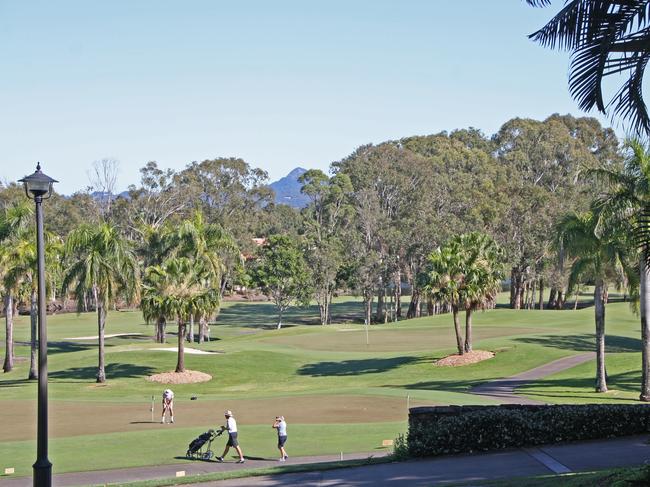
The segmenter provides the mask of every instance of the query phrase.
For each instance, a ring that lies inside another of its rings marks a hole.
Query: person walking
[[[224,414],[226,419],[225,425],[221,426],[221,431],[228,431],[229,438],[223,453],[219,458],[218,456],[216,461],[223,462],[230,448],[231,447],[235,448],[239,455],[239,461],[236,463],[244,463],[245,459],[238,441],[237,424],[235,419],[231,411],[227,410]]]
[[[272,426],[273,428],[277,430],[278,440],[277,446],[280,451],[281,455],[280,462],[284,462],[289,458],[284,447],[287,439],[287,425],[285,420],[283,416],[277,416]]]
[[[165,413],[169,410],[170,423],[174,423],[173,404],[174,394],[171,389],[167,389],[163,392],[162,399],[162,414],[161,423],[164,424],[165,422]]]

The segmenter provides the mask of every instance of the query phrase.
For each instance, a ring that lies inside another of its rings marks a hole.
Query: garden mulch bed
[[[166,384],[184,384],[206,382],[212,379],[211,375],[198,371],[186,370],[180,373],[174,372],[169,372],[151,375],[146,379],[150,381]]]
[[[467,365],[480,362],[486,360],[493,358],[495,356],[494,352],[478,350],[473,350],[462,355],[456,354],[448,356],[434,362],[434,365],[439,366],[451,366],[451,367]]]

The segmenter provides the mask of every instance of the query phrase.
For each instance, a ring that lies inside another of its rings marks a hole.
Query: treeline
[[[273,297],[277,292],[262,276],[260,252],[253,238],[284,235],[284,244],[293,246],[304,260],[303,275],[283,277],[297,280],[301,292],[292,297],[301,300],[313,298],[319,303],[321,324],[331,323],[330,303],[337,290],[346,289],[363,297],[366,322],[382,322],[415,317],[440,310],[418,282],[431,252],[456,235],[476,231],[489,234],[504,250],[510,276],[511,308],[562,308],[567,297],[568,270],[562,250],[554,246],[554,226],[565,214],[587,210],[598,182],[582,175],[590,168],[620,166],[619,142],[611,129],[602,128],[596,119],[554,115],[543,121],[516,118],[507,122],[491,138],[471,128],[362,146],[344,159],[331,164],[331,177],[316,169],[302,175],[303,192],[311,198],[309,206],[300,211],[274,202],[266,173],[237,158],[222,158],[191,163],[182,171],[163,170],[153,161],[142,167],[140,184],[129,187],[128,197],[93,196],[88,190],[66,197],[55,194],[45,205],[47,230],[63,240],[80,225],[106,223],[112,225],[134,245],[142,271],[155,262],[153,249],[169,229],[178,228],[198,212],[207,224],[217,225],[239,250],[221,256],[220,292],[257,285]],[[24,200],[23,189],[11,183],[0,190],[0,203],[5,209]],[[402,305],[401,293],[406,288],[412,295],[408,308]],[[97,187],[108,188],[111,167],[104,167],[105,186],[99,180]],[[285,295],[275,301],[292,302]]]
[[[567,297],[586,283],[595,285],[597,361],[597,390],[606,390],[604,359],[604,309],[609,284],[618,284],[639,296],[642,318],[649,299],[644,294],[644,272],[640,272],[634,236],[648,220],[645,169],[650,159],[640,144],[622,147],[611,129],[601,127],[596,119],[554,115],[544,120],[512,119],[490,138],[473,128],[361,146],[349,156],[332,164],[330,174],[310,169],[299,178],[310,205],[300,210],[276,203],[265,172],[237,158],[223,158],[194,162],[181,171],[163,170],[153,161],[141,168],[141,181],[122,196],[114,197],[117,163],[107,160],[95,162],[93,187],[68,197],[55,194],[45,202],[47,285],[52,304],[74,299],[78,309],[97,312],[100,355],[97,380],[105,381],[104,336],[108,309],[124,302],[140,306],[146,320],[156,324],[156,340],[164,343],[167,321],[176,321],[179,351],[176,372],[184,372],[184,340],[193,341],[197,325],[200,342],[209,337],[209,325],[216,317],[224,294],[260,290],[276,304],[279,328],[287,307],[316,300],[322,325],[332,323],[331,303],[338,292],[352,292],[362,297],[365,324],[380,323],[451,311],[459,354],[472,352],[472,312],[493,307],[504,278],[509,278],[511,308],[564,308]],[[0,188],[0,272],[6,324],[5,371],[13,369],[13,317],[21,305],[31,311],[31,361],[29,377],[36,378],[36,254],[31,205],[17,183]],[[650,345],[644,337],[642,400],[650,399]],[[411,294],[408,307],[402,305],[402,290]],[[459,322],[459,311],[465,311],[464,337]]]

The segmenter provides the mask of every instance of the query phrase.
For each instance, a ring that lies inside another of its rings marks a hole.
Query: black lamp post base
[[[52,484],[52,465],[50,461],[46,458],[42,459],[38,459],[33,465],[33,487],[50,487]]]

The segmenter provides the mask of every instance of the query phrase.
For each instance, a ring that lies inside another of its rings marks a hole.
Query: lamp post
[[[51,473],[52,465],[48,458],[48,419],[47,396],[47,343],[46,320],[45,285],[44,239],[42,205],[42,201],[51,197],[53,183],[58,182],[41,172],[40,162],[32,175],[25,177],[18,181],[23,183],[27,197],[35,201],[36,211],[37,241],[38,273],[38,384],[37,459],[33,466],[33,486],[38,487],[50,487],[52,483]]]

